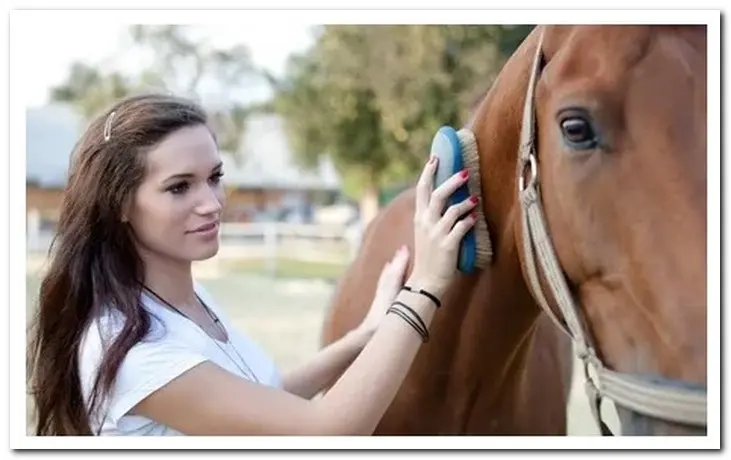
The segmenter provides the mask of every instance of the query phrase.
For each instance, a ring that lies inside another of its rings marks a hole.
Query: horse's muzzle
[[[708,433],[706,425],[681,423],[662,419],[650,416],[616,405],[617,412],[622,428],[622,435],[647,436],[704,436]],[[652,383],[672,387],[680,388],[692,392],[705,393],[706,389],[705,384],[693,383],[667,379],[656,375],[642,375],[637,376]]]
[[[634,412],[621,407],[616,407],[617,412],[621,425],[622,435],[627,436],[705,436],[707,431],[705,426],[695,426],[676,423],[658,419]]]

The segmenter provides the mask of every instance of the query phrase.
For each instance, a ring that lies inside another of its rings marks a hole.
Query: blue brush
[[[450,127],[444,126],[438,130],[432,141],[431,152],[439,160],[434,183],[435,188],[460,171],[466,168],[469,172],[469,179],[464,185],[457,189],[447,202],[447,207],[465,200],[475,193],[481,199],[479,156],[476,141],[472,132],[466,129],[457,131]],[[492,248],[489,233],[482,209],[482,199],[474,209],[477,215],[477,220],[474,225],[465,236],[460,246],[458,258],[458,269],[465,273],[471,273],[488,265],[492,258]]]

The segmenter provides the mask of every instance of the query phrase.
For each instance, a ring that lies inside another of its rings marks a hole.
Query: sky
[[[129,40],[126,36],[126,25],[88,22],[73,24],[73,28],[61,22],[44,21],[37,28],[21,27],[11,36],[23,43],[22,51],[23,87],[25,94],[26,107],[36,107],[47,103],[48,88],[63,81],[71,64],[76,60],[118,68],[123,71],[135,72],[141,65],[141,60],[128,56],[124,59],[110,60],[111,57],[127,49]],[[283,72],[287,58],[292,53],[304,49],[312,43],[311,25],[284,23],[276,23],[248,24],[244,27],[225,23],[217,25],[196,26],[195,33],[207,38],[216,46],[226,47],[238,42],[246,44],[249,48],[256,66],[263,67],[278,75]],[[263,88],[254,88],[255,93]]]
[[[69,161],[66,155],[50,156],[46,154],[57,148],[59,143],[64,144],[63,152],[71,151],[75,138],[75,132],[69,139],[63,138],[66,127],[60,120],[69,120],[69,115],[55,110],[31,110],[47,104],[49,88],[65,81],[72,62],[79,60],[86,63],[99,65],[103,68],[120,70],[126,73],[137,73],[146,61],[140,54],[128,52],[131,39],[128,33],[129,24],[98,23],[90,21],[76,23],[70,26],[60,21],[41,20],[29,22],[15,30],[11,37],[22,44],[22,54],[14,62],[20,67],[18,87],[23,89],[27,116],[35,121],[27,125],[28,135],[33,144],[28,144],[27,171],[43,176],[45,180],[59,180],[65,173]],[[244,44],[248,47],[255,66],[264,68],[277,75],[282,75],[289,55],[307,48],[313,43],[313,26],[303,23],[270,23],[255,24],[250,22],[245,26],[226,24],[191,27],[190,32],[195,37],[202,37],[215,47],[227,48],[235,44]],[[264,98],[261,89],[244,84],[241,92],[250,93],[251,99]],[[36,135],[38,129],[47,134],[52,130],[53,134],[48,136]],[[214,97],[227,98],[230,94],[218,94]],[[208,104],[212,101],[204,96]],[[43,37],[54,37],[47,40]]]

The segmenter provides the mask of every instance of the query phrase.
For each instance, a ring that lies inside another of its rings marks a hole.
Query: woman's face
[[[225,202],[225,192],[220,182],[222,165],[217,146],[208,128],[202,125],[183,128],[172,133],[146,155],[146,167],[145,176],[134,196],[128,213],[125,217],[132,228],[143,258],[152,257],[184,262],[208,259],[217,253],[221,213]]]

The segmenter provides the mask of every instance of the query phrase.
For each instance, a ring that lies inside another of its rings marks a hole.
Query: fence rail
[[[263,222],[261,223],[226,223],[221,225],[221,237],[226,238],[268,236],[287,237],[296,237],[318,239],[346,239],[349,232],[347,227],[334,225],[299,224],[272,222]]]
[[[283,261],[293,261],[326,264],[347,264],[353,259],[360,244],[361,235],[356,228],[335,225],[297,224],[273,222],[260,223],[225,223],[221,224],[220,239],[221,245],[216,256],[208,260],[197,264],[200,270],[215,276],[228,264],[241,261],[259,261],[264,265],[265,271],[273,276],[277,273],[279,264]],[[29,227],[27,237],[27,251],[30,256],[42,259],[47,253],[53,236],[51,232]]]

